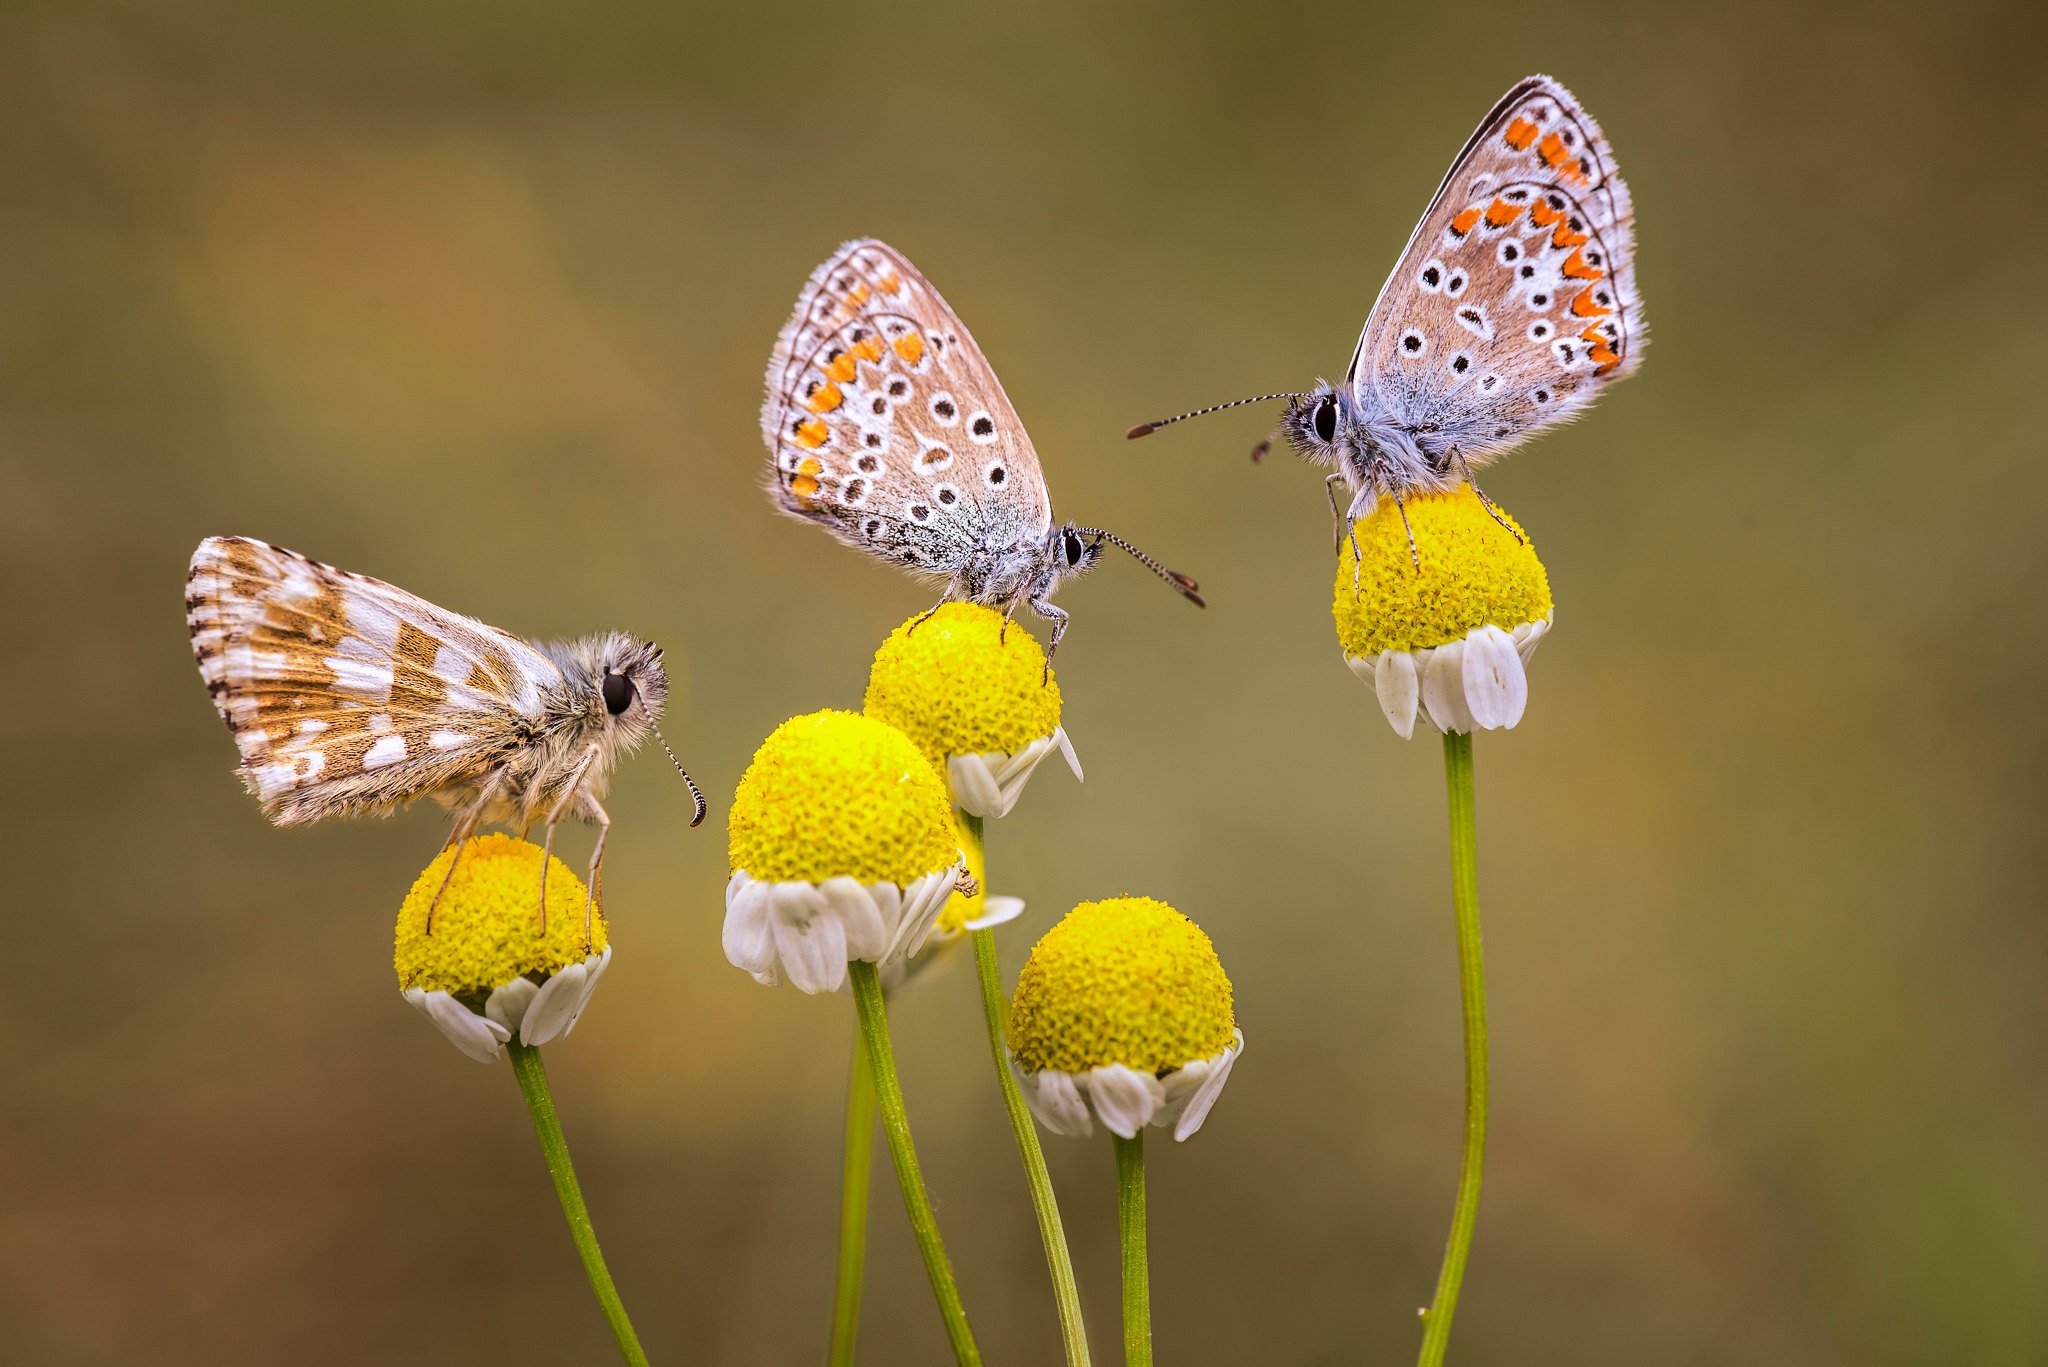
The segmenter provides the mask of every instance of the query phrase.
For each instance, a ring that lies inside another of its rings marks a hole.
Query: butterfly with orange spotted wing
[[[987,360],[955,313],[908,259],[886,243],[867,238],[846,243],[812,273],[772,351],[761,425],[771,457],[768,487],[779,509],[823,526],[838,539],[946,586],[946,595],[1015,611],[1024,602],[1053,623],[1047,665],[1066,628],[1069,615],[1048,600],[1060,582],[1092,568],[1106,542],[1126,551],[1199,606],[1196,582],[1159,564],[1120,537],[1099,528],[1056,522],[1034,446]]]
[[[1290,399],[1278,431],[1311,463],[1336,467],[1328,479],[1339,532],[1380,498],[1451,490],[1529,436],[1581,413],[1605,386],[1633,372],[1645,341],[1642,307],[1635,285],[1631,198],[1598,125],[1560,83],[1538,74],[1518,83],[1494,106],[1458,154],[1372,307],[1341,386],[1324,381],[1307,393],[1261,396],[1133,427],[1134,438],[1184,418],[1272,398]],[[1338,514],[1335,484],[1352,493],[1349,508]]]

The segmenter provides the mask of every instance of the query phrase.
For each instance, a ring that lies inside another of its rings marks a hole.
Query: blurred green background
[[[1154,1154],[1154,1279],[1163,1362],[1399,1362],[1412,1353],[1449,1216],[1460,1128],[1459,1028],[1439,747],[1395,739],[1333,645],[1327,513],[1314,471],[1245,457],[1273,413],[1248,409],[1127,446],[1128,423],[1341,372],[1365,310],[1447,160],[1500,90],[1534,69],[1560,76],[1605,125],[1636,194],[1649,364],[1582,423],[1521,450],[1488,480],[1546,555],[1560,608],[1522,727],[1476,746],[1498,1097],[1489,1182],[1452,1353],[1466,1364],[2048,1362],[2048,929],[2043,929],[2044,583],[2048,29],[2041,7],[1746,4],[1553,13],[1519,6],[838,4],[194,3],[13,4],[0,13],[0,476],[9,963],[0,1116],[0,1362],[68,1364],[604,1362],[609,1355],[509,1072],[466,1062],[398,999],[389,961],[392,914],[444,831],[438,811],[280,833],[259,818],[188,656],[180,597],[186,557],[204,534],[259,535],[536,637],[616,625],[663,641],[678,684],[668,733],[716,802],[703,830],[658,754],[622,771],[607,886],[619,957],[583,1029],[548,1054],[600,1234],[654,1359],[724,1365],[822,1360],[850,1005],[757,987],[720,956],[724,805],[753,747],[786,714],[859,702],[869,652],[927,593],[768,509],[755,418],[766,352],[808,270],[847,236],[884,235],[938,281],[992,358],[1041,450],[1061,514],[1112,527],[1204,584],[1201,614],[1125,563],[1069,587],[1061,678],[1087,784],[1049,765],[990,844],[995,886],[1032,904],[1003,940],[1007,968],[1075,900],[1135,890],[1170,899],[1210,930],[1235,981],[1250,1052],[1199,1140]],[[909,1104],[969,1305],[993,1364],[1055,1361],[1057,1325],[967,973],[956,970],[895,1013]],[[865,1361],[937,1364],[945,1348],[887,1170],[878,1173]],[[1047,1139],[1103,1361],[1116,1351],[1113,1167],[1108,1143]]]

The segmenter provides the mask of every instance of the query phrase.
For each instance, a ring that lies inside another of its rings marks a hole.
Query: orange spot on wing
[[[884,353],[883,343],[879,337],[871,335],[852,345],[851,353],[861,360],[871,363],[878,363],[882,360]]]
[[[1537,146],[1539,154],[1545,163],[1552,168],[1556,168],[1567,159],[1569,154],[1560,136],[1555,130],[1544,136]]]
[[[1600,325],[1595,324],[1582,331],[1579,337],[1590,344],[1587,352],[1588,358],[1596,364],[1596,374],[1603,374],[1620,363],[1621,357],[1613,348],[1608,337],[1601,330]]]
[[[892,347],[906,363],[914,365],[918,362],[924,352],[924,345],[921,337],[913,332],[895,340]]]
[[[823,465],[816,460],[807,458],[799,463],[797,470],[790,481],[790,489],[797,497],[808,499],[817,493],[821,486],[816,476],[823,472]]]
[[[1569,310],[1576,317],[1598,317],[1612,312],[1611,308],[1602,305],[1594,299],[1592,290],[1584,290],[1574,297]]]
[[[843,401],[843,393],[836,385],[828,382],[815,391],[808,400],[808,406],[815,412],[822,414],[837,408]]]
[[[1465,210],[1454,217],[1450,225],[1452,232],[1460,237],[1468,234],[1477,224],[1481,216],[1481,210],[1475,207]]]
[[[1558,248],[1576,247],[1591,239],[1584,232],[1575,232],[1571,229],[1569,220],[1560,220],[1552,236],[1552,245]]]
[[[852,309],[857,309],[867,301],[871,294],[869,287],[862,283],[847,293],[845,300],[846,306]]]
[[[801,443],[813,449],[823,445],[829,437],[829,430],[823,422],[815,417],[801,421],[795,428],[795,434]]]
[[[1485,213],[1485,220],[1490,227],[1501,228],[1516,220],[1523,210],[1518,206],[1509,204],[1499,198],[1495,198]]]
[[[900,277],[892,271],[877,280],[877,288],[882,292],[892,296],[898,293],[902,283]]]
[[[1518,152],[1526,150],[1534,139],[1538,130],[1534,124],[1518,116],[1510,123],[1503,138],[1509,147]]]
[[[1539,199],[1530,209],[1531,220],[1537,227],[1545,227],[1562,218],[1563,211],[1553,207],[1545,200]]]
[[[1587,263],[1584,258],[1582,248],[1575,248],[1561,267],[1562,274],[1568,277],[1586,280],[1596,280],[1604,277],[1605,272]]]
[[[853,381],[857,372],[857,361],[851,353],[841,352],[824,367],[824,372],[831,380],[843,383]]]

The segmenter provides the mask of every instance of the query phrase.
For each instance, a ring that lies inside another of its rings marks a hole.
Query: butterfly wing
[[[480,622],[448,612],[381,581],[339,570],[256,540],[217,536],[199,544],[187,580],[188,624],[200,672],[241,753],[240,774],[271,820],[288,825],[334,814],[387,808],[414,796],[480,777],[519,747],[542,717],[543,689],[562,686],[561,670],[530,644]]]
[[[1633,372],[1646,338],[1634,278],[1631,200],[1607,142],[1569,91],[1548,76],[1531,76],[1512,88],[1483,120],[1454,162],[1376,300],[1346,376],[1360,414],[1410,434],[1434,458],[1455,450],[1473,465],[1499,454],[1534,432],[1577,414],[1608,384]]]
[[[931,284],[895,248],[871,239],[848,242],[812,274],[774,348],[767,372],[761,429],[771,454],[771,493],[782,510],[823,525],[842,541],[924,574],[951,575],[977,546],[996,550],[1046,537],[1052,515],[1040,465],[1022,423],[971,334]]]

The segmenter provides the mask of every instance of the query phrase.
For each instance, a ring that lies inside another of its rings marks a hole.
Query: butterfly
[[[1354,495],[1338,527],[1368,512],[1378,498],[1451,490],[1526,438],[1580,414],[1606,386],[1634,371],[1646,339],[1634,274],[1631,199],[1598,126],[1562,84],[1538,74],[1516,84],[1491,110],[1454,160],[1369,313],[1342,385],[1319,382],[1311,392],[1261,396],[1133,427],[1133,439],[1186,417],[1275,398],[1289,399],[1278,430],[1300,456],[1335,470],[1327,477],[1334,515],[1339,482]]]
[[[449,841],[460,846],[481,824],[545,825],[549,851],[556,824],[572,814],[601,828],[590,861],[590,900],[595,898],[610,820],[601,803],[614,763],[653,734],[668,690],[659,647],[613,631],[566,643],[535,643],[443,609],[382,581],[337,569],[254,539],[215,536],[200,543],[190,563],[186,597],[189,632],[200,675],[240,751],[239,775],[275,825],[296,825],[332,816],[388,812],[415,797],[430,795],[457,814]],[[692,827],[703,821],[708,804],[685,772],[696,805]]]
[[[1095,566],[1105,542],[1123,549],[1200,607],[1196,581],[1164,567],[1108,530],[1054,521],[1045,479],[1032,443],[988,361],[952,309],[906,257],[883,242],[866,238],[846,243],[812,273],[770,355],[761,423],[771,458],[769,489],[780,510],[823,526],[840,540],[946,586],[943,602],[958,597],[1014,612],[1022,602],[1053,623],[1047,663],[1067,628],[1070,615],[1049,601],[1058,584]]]

